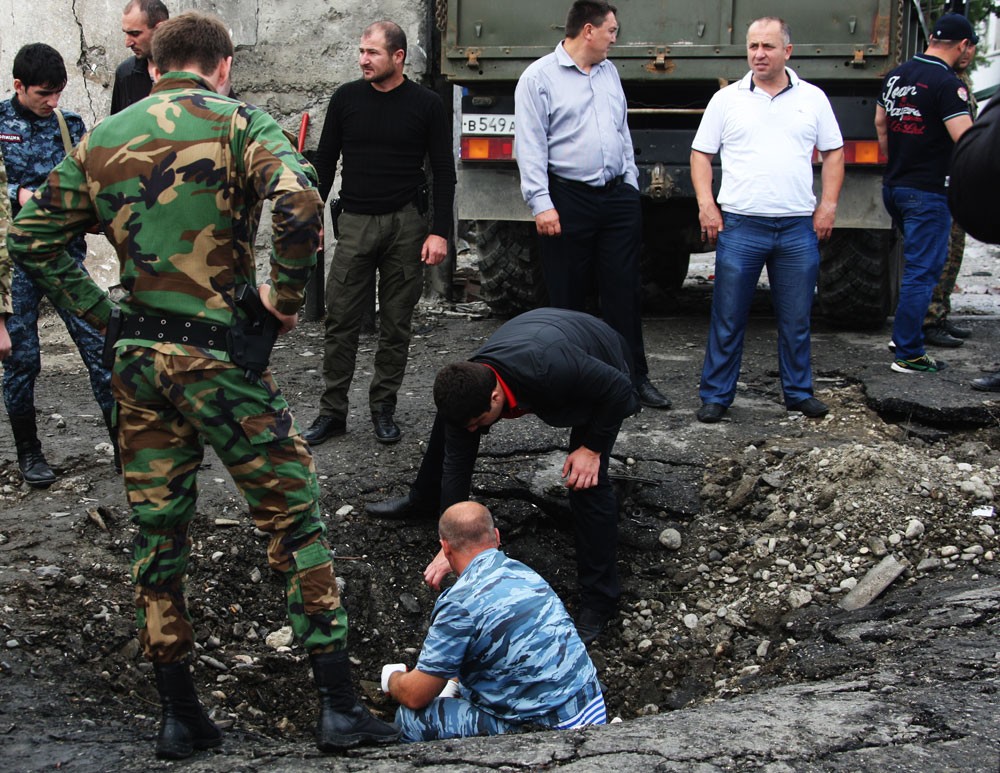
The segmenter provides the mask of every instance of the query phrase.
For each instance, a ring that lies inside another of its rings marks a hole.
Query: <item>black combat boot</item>
[[[12,430],[14,436],[19,468],[26,483],[30,486],[36,488],[47,488],[55,482],[56,476],[48,464],[42,452],[41,445],[37,435],[37,427],[34,412],[20,415],[10,415],[10,419]]]
[[[346,649],[334,652],[310,656],[315,681],[320,697],[320,714],[317,730],[317,745],[320,750],[326,752],[338,751],[364,743],[385,743],[397,740],[401,732],[396,726],[373,717],[365,707],[357,700],[352,686],[350,664]]]
[[[196,748],[200,750],[219,746],[222,742],[222,733],[206,714],[198,699],[187,661],[167,664],[154,664],[156,683],[162,706],[162,720],[156,744],[156,756],[165,759],[181,759],[189,757]]]
[[[118,424],[115,419],[114,408],[102,411],[105,423],[108,429],[109,437],[113,447],[114,461],[114,468],[117,473],[122,474],[122,469],[120,451],[118,439]]]

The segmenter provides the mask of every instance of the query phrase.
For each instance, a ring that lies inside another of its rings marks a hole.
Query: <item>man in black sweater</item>
[[[363,78],[341,86],[332,96],[315,159],[322,197],[326,199],[333,185],[338,159],[342,157],[342,186],[334,217],[337,242],[326,286],[327,311],[323,371],[325,385],[319,414],[304,436],[313,446],[346,432],[348,392],[354,373],[363,314],[378,272],[379,336],[368,400],[377,441],[394,444],[402,435],[393,417],[406,365],[413,311],[422,291],[422,266],[439,264],[447,256],[456,180],[448,120],[440,96],[403,76],[407,38],[397,24],[383,20],[367,27],[361,37],[359,62]],[[429,157],[432,174],[433,221],[428,234],[426,215],[430,197],[423,168],[425,156]]]
[[[151,62],[150,57],[153,33],[158,25],[169,18],[169,11],[161,0],[130,0],[123,9],[122,30],[125,36],[125,45],[134,54],[119,64],[116,70],[112,95],[110,114],[115,114],[150,95],[152,84]]]
[[[640,410],[639,397],[632,380],[629,349],[622,336],[596,317],[580,312],[545,307],[522,314],[503,325],[468,361],[447,365],[438,373],[433,390],[438,411],[417,478],[407,495],[368,506],[365,511],[377,517],[404,518],[437,513],[470,496],[472,474],[481,438],[497,420],[533,413],[550,426],[571,428],[568,453],[563,469],[575,526],[580,606],[576,624],[581,637],[588,645],[615,612],[620,592],[616,567],[618,502],[608,475],[609,460],[622,421]],[[450,569],[441,553],[425,570],[425,581],[437,588]]]

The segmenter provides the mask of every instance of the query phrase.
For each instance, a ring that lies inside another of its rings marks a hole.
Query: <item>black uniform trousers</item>
[[[568,492],[574,522],[576,554],[581,607],[592,609],[603,615],[610,615],[616,610],[620,591],[616,562],[618,534],[618,501],[608,474],[609,461],[617,431],[606,447],[592,450],[600,452],[601,459],[597,486],[588,489]],[[457,502],[466,501],[470,496],[472,475],[483,431],[472,432],[447,422],[437,413],[418,474],[410,492],[417,498],[426,503],[439,502],[441,512]],[[582,445],[586,428],[581,427],[570,430],[570,452]]]
[[[544,277],[551,306],[589,312],[588,303],[593,293],[598,295],[601,318],[624,338],[629,348],[634,366],[633,379],[638,384],[649,377],[641,323],[641,294],[640,257],[642,234],[642,217],[639,191],[623,182],[597,187],[549,175],[549,192],[559,216],[561,236],[538,237]]]

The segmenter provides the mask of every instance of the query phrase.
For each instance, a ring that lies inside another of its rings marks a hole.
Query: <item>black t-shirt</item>
[[[886,111],[888,134],[888,163],[884,179],[887,185],[910,187],[944,194],[953,142],[944,123],[957,116],[969,115],[967,88],[946,63],[935,57],[921,54],[891,71],[884,80],[878,102]]]
[[[456,178],[449,124],[441,98],[434,92],[407,79],[399,86],[387,92],[380,91],[362,79],[340,86],[331,99],[314,162],[319,178],[319,192],[325,200],[333,184],[338,157],[343,156],[340,197],[345,211],[376,215],[395,211],[414,199],[418,188],[425,182],[424,159],[429,156],[433,178],[432,187],[434,208],[431,233],[445,237],[450,236]]]

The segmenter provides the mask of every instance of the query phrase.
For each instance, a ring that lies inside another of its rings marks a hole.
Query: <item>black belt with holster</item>
[[[113,368],[115,357],[115,343],[122,338],[175,344],[216,350],[226,352],[233,363],[244,369],[246,379],[251,383],[255,383],[268,366],[271,353],[281,324],[262,304],[256,286],[244,284],[236,287],[234,294],[236,315],[231,326],[188,319],[143,314],[122,316],[117,308],[113,311],[107,327],[103,356],[104,367]]]

